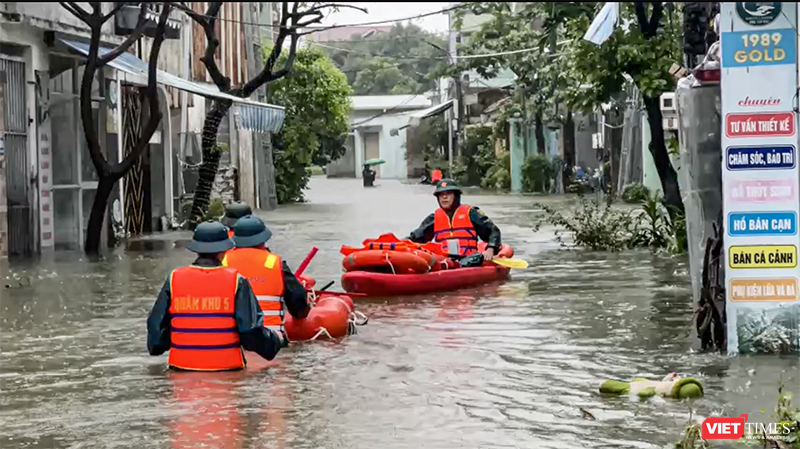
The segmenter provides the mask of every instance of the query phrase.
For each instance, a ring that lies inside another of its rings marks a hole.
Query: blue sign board
[[[797,234],[797,214],[793,211],[783,211],[779,212],[743,212],[729,213],[727,227],[729,236],[788,236]]]
[[[722,68],[769,66],[794,64],[796,60],[796,31],[790,28],[785,29],[763,30],[756,29],[748,31],[722,33],[721,41],[722,61]]]
[[[726,150],[726,166],[728,170],[752,170],[775,169],[791,169],[795,167],[795,156],[796,150],[793,145],[774,145],[772,146],[750,147],[728,147]]]

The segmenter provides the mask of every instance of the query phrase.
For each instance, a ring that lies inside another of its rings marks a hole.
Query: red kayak
[[[346,272],[342,275],[341,283],[346,292],[363,294],[371,297],[379,297],[413,295],[452,290],[480,285],[495,281],[508,279],[510,269],[497,266],[480,266],[482,267],[462,268],[438,271],[422,274],[408,274],[400,275],[359,271]]]

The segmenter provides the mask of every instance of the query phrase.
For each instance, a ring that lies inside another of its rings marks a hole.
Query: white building
[[[377,178],[404,179],[408,178],[408,166],[406,158],[407,128],[416,125],[420,119],[436,114],[450,107],[452,102],[437,105],[433,105],[431,100],[423,95],[371,95],[367,96],[352,96],[353,109],[350,117],[351,131],[345,156],[327,166],[327,177],[362,177],[362,168],[364,161],[377,158],[383,159],[385,163],[374,168]]]

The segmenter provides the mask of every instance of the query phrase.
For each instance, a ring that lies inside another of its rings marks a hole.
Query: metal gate
[[[0,78],[5,80],[5,147],[8,212],[8,256],[29,256],[33,254],[33,240],[32,211],[30,197],[30,183],[27,140],[28,118],[26,96],[25,63],[17,60],[9,59],[0,55]]]

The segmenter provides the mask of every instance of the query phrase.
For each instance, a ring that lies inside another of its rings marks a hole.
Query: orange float
[[[298,341],[316,339],[319,335],[326,334],[333,338],[339,338],[347,335],[350,325],[350,319],[354,311],[353,303],[350,298],[342,295],[326,295],[322,294],[305,319],[297,319],[286,313],[284,326],[290,341]]]
[[[430,272],[433,264],[433,259],[428,257],[424,258],[410,251],[372,250],[362,250],[350,254],[344,257],[342,265],[345,271],[349,272],[354,271],[359,271],[382,272],[396,274],[418,274]]]

